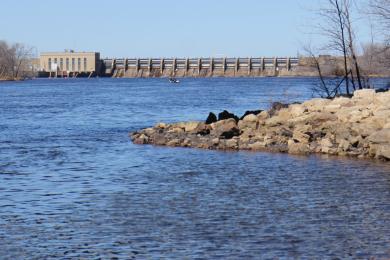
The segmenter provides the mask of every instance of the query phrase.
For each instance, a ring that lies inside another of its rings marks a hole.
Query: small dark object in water
[[[205,123],[208,124],[210,124],[218,121],[216,115],[214,113],[210,112],[207,118]]]
[[[230,113],[226,110],[222,111],[224,112],[219,113],[218,117],[218,121],[223,120],[229,119],[231,118],[235,119],[236,122],[240,121],[239,120],[239,118],[235,115],[232,113]]]
[[[180,83],[180,81],[178,79],[174,78],[170,78],[169,81],[171,83]]]
[[[263,111],[264,110],[254,110],[252,111],[246,111],[242,117],[241,116],[240,120],[244,119],[247,115],[252,114],[257,115]]]

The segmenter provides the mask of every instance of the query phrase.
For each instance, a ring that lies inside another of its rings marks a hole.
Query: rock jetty
[[[342,155],[363,158],[375,158],[385,160],[390,160],[390,91],[378,93],[373,89],[356,90],[352,98],[342,97],[331,99],[322,99],[318,98],[307,101],[301,104],[293,104],[287,105],[279,103],[274,104],[269,111],[248,111],[245,116],[240,118],[226,111],[219,114],[218,119],[215,114],[211,113],[205,122],[187,122],[170,124],[160,123],[153,127],[130,133],[131,138],[135,144],[150,144],[177,147],[190,147],[208,149],[241,150],[284,152],[294,154],[303,154],[318,153],[334,155]]]

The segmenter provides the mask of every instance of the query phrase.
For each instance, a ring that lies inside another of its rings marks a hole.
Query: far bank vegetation
[[[20,43],[10,44],[5,41],[0,41],[0,80],[18,80],[33,76],[32,75],[33,47],[32,48]]]
[[[389,24],[390,20],[390,0],[372,0],[364,6],[368,12],[363,12],[361,7],[353,0],[322,0],[322,6],[317,11],[317,17],[320,22],[314,26],[317,33],[326,39],[326,43],[322,46],[312,47],[310,44],[304,47],[305,53],[309,56],[308,63],[317,70],[321,82],[313,88],[313,91],[323,97],[330,98],[340,95],[346,95],[351,96],[355,90],[373,87],[370,82],[369,77],[376,76],[390,75],[390,28]],[[354,22],[357,19],[366,19],[371,25],[371,42],[364,44],[358,41],[355,31]],[[380,41],[374,41],[375,34],[379,35]],[[326,77],[333,74],[332,78]],[[319,55],[324,53],[328,55]]]

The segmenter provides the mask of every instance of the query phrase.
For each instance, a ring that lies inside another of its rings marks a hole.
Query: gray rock
[[[380,144],[389,144],[390,142],[390,129],[388,128],[386,128],[379,131],[377,131],[372,134],[368,137],[368,140],[373,143]]]

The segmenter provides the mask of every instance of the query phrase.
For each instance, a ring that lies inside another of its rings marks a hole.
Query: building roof
[[[41,57],[43,55],[76,55],[85,54],[83,55],[88,54],[99,54],[99,52],[89,52],[91,51],[86,52],[82,52],[68,51],[61,51],[57,52],[42,52],[40,53]]]

